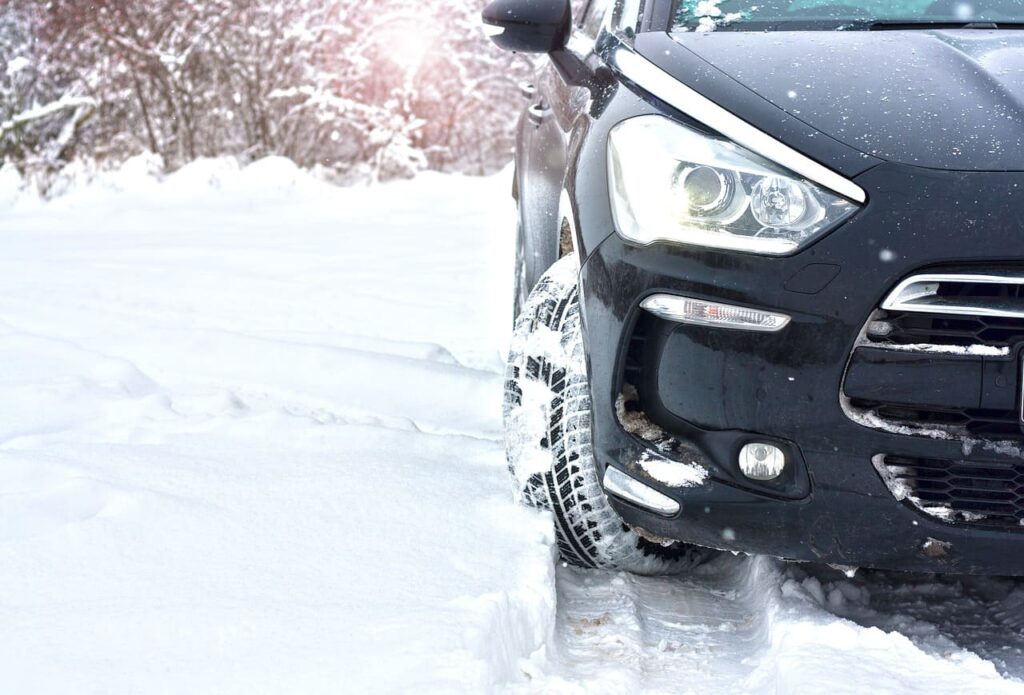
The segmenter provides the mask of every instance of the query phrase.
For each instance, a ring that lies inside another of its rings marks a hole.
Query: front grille
[[[1024,524],[1024,461],[970,461],[885,455],[876,457],[875,464],[891,491],[897,498],[906,500],[923,512],[940,519],[991,527],[1020,529]]]
[[[952,409],[900,405],[868,400],[854,399],[849,402],[854,409],[871,414],[883,421],[893,425],[926,430],[937,430],[976,439],[1018,440],[1024,438],[1016,409],[982,409],[978,408]]]
[[[977,345],[996,347],[1008,347],[1024,340],[1024,318],[950,315],[926,313],[916,313],[884,310],[878,312],[869,324],[865,333],[867,341],[872,344],[910,345],[915,344],[943,345],[967,347]]]
[[[869,319],[851,358],[843,386],[844,406],[848,416],[866,426],[905,434],[999,441],[1024,439],[1021,418],[1021,370],[1018,361],[1024,341],[1024,269],[1007,267],[984,273],[928,272],[909,277],[898,284]]]

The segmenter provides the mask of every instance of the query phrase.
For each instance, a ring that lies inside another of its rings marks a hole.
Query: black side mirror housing
[[[494,0],[482,11],[482,19],[486,30],[492,41],[502,49],[526,53],[554,53],[564,49],[572,32],[572,16],[570,0]]]

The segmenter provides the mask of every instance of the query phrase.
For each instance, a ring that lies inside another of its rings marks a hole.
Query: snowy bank
[[[340,189],[310,177],[285,160],[268,159],[243,168],[229,160],[204,160],[159,180],[142,159],[45,203],[12,192],[10,171],[0,201],[0,570],[0,672],[8,692],[392,692],[414,688],[482,691],[523,677],[518,662],[544,646],[554,619],[554,572],[548,519],[511,505],[500,440],[501,347],[508,320],[508,204],[505,180],[434,176],[373,188]]]

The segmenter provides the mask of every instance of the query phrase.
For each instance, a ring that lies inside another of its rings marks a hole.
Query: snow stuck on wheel
[[[374,693],[413,692],[1022,692],[1024,586],[1014,580],[914,577],[859,572],[851,580],[827,568],[787,566],[766,558],[723,555],[683,577],[649,578],[564,568],[554,560],[549,517],[511,504],[500,432],[503,343],[508,332],[513,229],[506,174],[489,180],[435,175],[375,188],[340,189],[315,180],[281,159],[240,167],[227,160],[203,160],[161,180],[144,159],[86,185],[69,181],[65,195],[47,204],[18,193],[16,174],[0,169],[0,667],[4,692]]]

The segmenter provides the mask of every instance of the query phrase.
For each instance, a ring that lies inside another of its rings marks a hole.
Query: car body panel
[[[956,30],[868,31],[803,31],[762,33],[737,31],[676,33],[671,36],[676,44],[798,120],[834,140],[875,158],[928,168],[980,171],[1024,171],[1024,30]],[[686,68],[679,64],[672,73],[681,79]],[[832,156],[829,163],[838,167],[839,161]]]
[[[563,114],[565,101],[565,86],[557,72],[550,64],[546,64],[537,77],[532,95],[518,125],[516,152],[516,187],[518,198],[519,223],[524,245],[527,283],[531,288],[540,277],[558,258],[558,223],[555,219],[567,161],[566,143],[567,138],[562,119],[555,117]],[[530,114],[530,108],[541,115],[539,120]],[[557,104],[554,113],[551,104]]]

